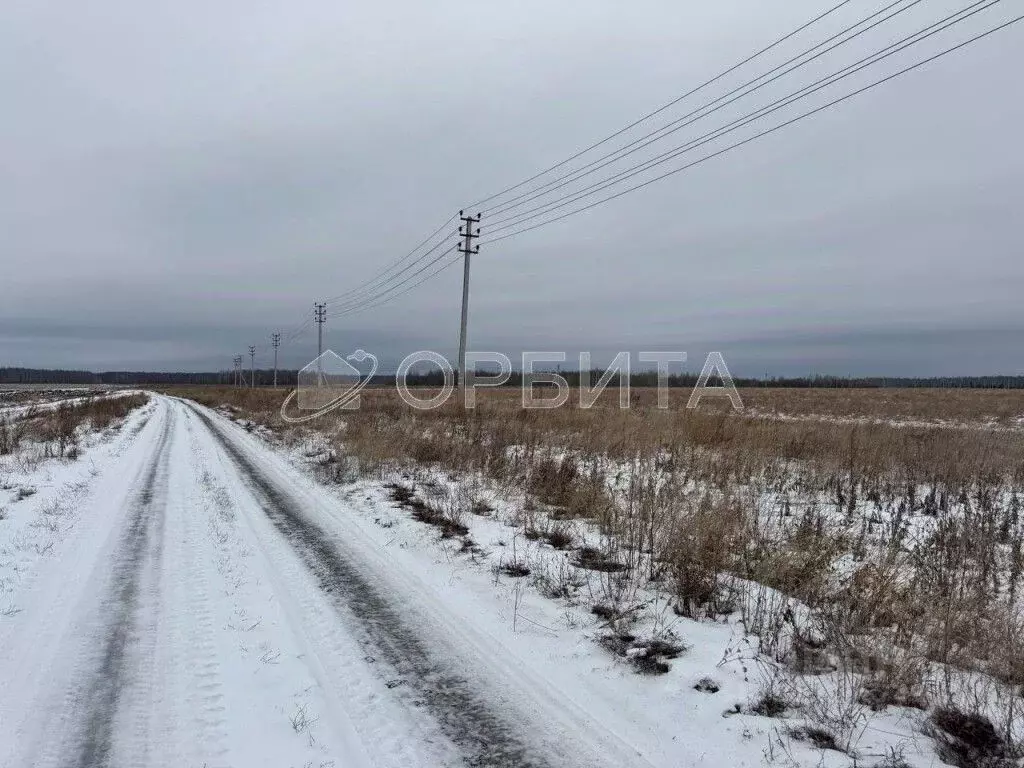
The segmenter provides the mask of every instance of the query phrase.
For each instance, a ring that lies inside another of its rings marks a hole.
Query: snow
[[[139,394],[140,390],[135,389],[103,390],[78,389],[59,389],[30,391],[31,397],[18,399],[13,404],[5,402],[5,395],[22,394],[26,391],[0,391],[0,418],[5,418],[10,421],[29,414],[36,414],[55,409],[64,405],[79,405],[88,401],[102,398],[107,399]]]
[[[1019,433],[1024,425],[1024,417],[1009,418],[1009,424],[1002,424],[994,417],[987,417],[982,420],[956,420],[939,418],[927,419],[917,419],[905,417],[889,418],[862,416],[838,416],[833,414],[811,413],[800,414],[752,409],[745,411],[748,417],[775,422],[794,422],[821,423],[837,425],[880,426],[907,429],[948,429],[953,430]]]
[[[595,641],[604,631],[588,607],[612,587],[605,577],[592,577],[582,588],[577,604],[548,599],[525,582],[493,572],[495,564],[515,560],[555,576],[566,567],[570,556],[540,541],[529,541],[507,523],[511,505],[498,494],[486,497],[496,509],[491,517],[468,516],[469,537],[490,555],[460,554],[459,540],[439,538],[437,529],[415,521],[391,499],[388,484],[395,481],[430,494],[437,485],[453,496],[467,480],[425,470],[416,474],[335,486],[335,498],[359,514],[345,523],[358,524],[377,549],[387,550],[403,572],[412,572],[431,585],[431,593],[445,595],[449,610],[461,612],[467,624],[485,628],[523,668],[534,668],[577,701],[586,701],[589,716],[638,750],[651,765],[762,765],[767,751],[778,754],[785,749],[798,765],[853,765],[851,756],[814,749],[788,738],[787,729],[800,724],[799,712],[782,721],[742,714],[726,716],[737,705],[746,710],[777,667],[756,654],[757,639],[746,635],[736,615],[724,623],[690,621],[674,615],[669,604],[653,592],[635,594],[636,602],[646,602],[645,619],[632,630],[642,636],[674,634],[690,648],[671,664],[671,673],[661,678],[639,678],[629,665],[613,657]],[[887,757],[894,746],[911,766],[934,765],[936,758],[930,740],[921,735],[922,712],[892,708],[883,713],[866,713],[856,755],[860,763]],[[314,477],[329,456],[315,439],[288,452],[291,465]],[[801,616],[807,609],[772,590],[751,583],[744,599],[774,600]],[[715,680],[721,690],[713,695],[692,687],[706,677]],[[597,544],[595,532],[577,527],[576,535]]]
[[[326,486],[315,479],[317,450],[288,450],[218,413],[168,397],[155,396],[120,426],[85,442],[80,458],[26,467],[0,464],[0,478],[10,487],[0,499],[0,676],[0,766],[402,766],[495,765],[740,768],[788,758],[799,766],[850,766],[853,758],[792,739],[786,729],[802,723],[797,713],[782,721],[749,714],[748,707],[773,669],[735,617],[699,622],[679,617],[657,593],[639,590],[628,599],[645,607],[635,635],[676,638],[685,648],[663,676],[643,676],[596,641],[607,630],[589,607],[617,585],[614,576],[574,568],[567,553],[517,534],[498,513],[465,521],[480,551],[461,551],[459,539],[444,539],[393,501],[385,479]],[[896,746],[913,768],[937,764],[932,742],[920,733],[922,713],[892,709],[873,717],[857,747],[859,765],[873,765]],[[544,597],[536,573],[573,577],[577,599]],[[534,578],[511,578],[494,565],[520,559],[534,571]],[[404,482],[448,484],[446,478],[423,476]],[[15,501],[21,487],[35,487],[35,494]],[[693,688],[709,678],[718,692]]]

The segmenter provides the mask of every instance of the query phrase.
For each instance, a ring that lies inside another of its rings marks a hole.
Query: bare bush
[[[10,453],[17,453],[22,446],[31,450],[30,442],[37,447],[38,453],[34,458],[28,458],[32,454],[21,451],[18,458],[24,461],[36,461],[46,458],[76,458],[79,454],[77,443],[84,429],[100,431],[107,428],[115,421],[123,418],[148,401],[148,396],[141,394],[119,396],[86,397],[77,401],[62,401],[52,408],[31,408],[17,418],[13,424],[6,426],[7,438],[0,434],[0,444],[5,440]]]

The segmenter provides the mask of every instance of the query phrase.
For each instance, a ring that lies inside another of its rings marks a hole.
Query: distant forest
[[[0,384],[155,385],[231,385],[234,381],[234,372],[230,370],[214,372],[99,372],[52,369],[0,368]],[[1024,389],[1024,376],[898,377],[855,377],[810,376],[796,377],[734,378],[736,385],[740,387],[832,388],[945,388]],[[444,378],[439,370],[422,374],[409,374],[409,386],[440,385]],[[651,372],[634,372],[630,377],[631,386],[654,386],[657,382],[656,373]],[[693,387],[698,379],[697,374],[678,374],[669,376],[669,385],[673,387]],[[282,386],[295,386],[298,372],[294,370],[278,370],[278,383]],[[273,383],[273,371],[258,369],[255,373],[257,386],[267,386]],[[580,374],[576,371],[559,371],[572,387],[579,384]],[[377,375],[370,385],[386,385],[393,382],[393,375]],[[522,374],[514,371],[507,386],[520,386]],[[600,378],[601,370],[591,371],[591,386]],[[609,386],[617,385],[618,377],[614,375]],[[480,375],[494,375],[481,369]],[[244,371],[247,381],[250,371]]]

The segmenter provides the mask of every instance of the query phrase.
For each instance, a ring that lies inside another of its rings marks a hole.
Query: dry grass
[[[1024,413],[1024,393],[1020,390],[976,389],[899,389],[751,388],[741,390],[744,402],[752,411],[791,416],[826,416],[849,419],[880,419],[898,421],[939,421],[966,424],[995,424],[1013,427]]]
[[[77,444],[81,429],[86,428],[101,431],[147,402],[148,396],[140,394],[112,397],[104,396],[94,397],[90,396],[72,401],[61,402],[52,407],[30,407],[9,420],[0,416],[0,455],[16,454],[24,446],[33,445],[41,458],[62,457],[74,458],[77,454]]]
[[[847,743],[865,709],[889,705],[958,707],[991,717],[1002,738],[1021,738],[1021,691],[1024,684],[1024,522],[1020,513],[1024,487],[1024,392],[975,390],[750,390],[742,391],[749,412],[734,415],[721,400],[692,411],[683,408],[688,391],[672,391],[672,408],[658,411],[653,390],[633,391],[631,410],[620,410],[613,391],[589,409],[521,410],[517,391],[488,391],[469,413],[453,402],[435,411],[413,411],[390,390],[364,390],[361,410],[334,413],[309,426],[328,438],[337,454],[357,458],[363,473],[387,475],[391,470],[429,463],[471,477],[485,477],[523,498],[523,528],[539,536],[562,520],[588,520],[605,536],[610,556],[630,574],[673,592],[679,613],[695,618],[740,611],[749,630],[761,637],[761,651],[795,675],[832,675],[844,700],[818,704],[834,735]],[[285,392],[207,388],[173,392],[212,406],[229,405],[290,439],[303,439],[308,431],[282,423],[277,412]],[[794,613],[791,598],[805,610]]]

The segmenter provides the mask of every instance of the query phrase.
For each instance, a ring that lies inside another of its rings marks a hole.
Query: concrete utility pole
[[[324,383],[322,365],[320,358],[323,352],[323,326],[326,320],[326,303],[315,303],[315,321],[318,327],[318,341],[317,372],[318,376],[317,383],[318,386],[323,386]]]
[[[249,349],[249,353],[251,361],[251,365],[250,388],[252,388],[255,386],[254,359],[255,353],[255,346],[250,344]]]
[[[479,246],[472,246],[472,239],[479,237],[479,226],[474,233],[473,224],[479,224],[481,217],[479,213],[474,217],[464,215],[460,209],[459,216],[464,225],[459,227],[459,233],[463,239],[463,243],[459,245],[458,250],[464,254],[464,275],[462,299],[458,365],[458,382],[460,387],[465,390],[467,378],[466,359],[470,267],[470,258],[472,254],[479,253]]]
[[[278,331],[272,334],[272,346],[274,350],[274,363],[273,386],[275,390],[278,385],[277,377],[278,361],[278,349],[280,345],[281,335]]]
[[[236,388],[240,386],[241,376],[241,371],[242,355],[237,355],[233,358],[234,368],[234,385]]]

